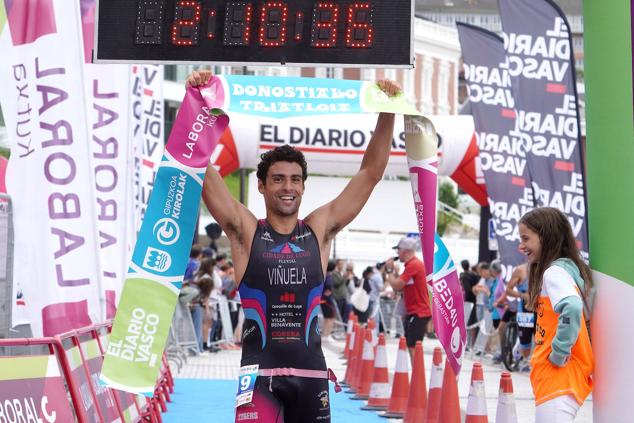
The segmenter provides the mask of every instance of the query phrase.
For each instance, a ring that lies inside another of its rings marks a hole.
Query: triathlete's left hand
[[[390,80],[386,79],[377,81],[378,86],[384,93],[390,97],[396,96],[400,94],[402,90],[400,86],[397,82]]]

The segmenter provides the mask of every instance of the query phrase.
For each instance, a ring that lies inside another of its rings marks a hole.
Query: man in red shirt
[[[395,291],[403,291],[406,312],[405,327],[405,334],[410,354],[413,358],[413,350],[417,341],[422,341],[426,332],[427,325],[431,317],[431,311],[429,303],[429,295],[427,287],[425,267],[422,261],[415,256],[417,242],[415,238],[403,237],[395,248],[398,252],[398,259],[406,265],[399,277],[399,265],[389,258],[386,263],[387,280]]]

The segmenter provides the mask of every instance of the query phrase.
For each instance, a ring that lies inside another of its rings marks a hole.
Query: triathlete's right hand
[[[190,86],[195,87],[202,85],[208,82],[212,75],[211,70],[197,70],[199,71],[194,71],[187,77],[186,82],[186,86]]]

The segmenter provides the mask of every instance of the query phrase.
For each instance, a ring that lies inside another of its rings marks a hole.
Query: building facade
[[[416,6],[417,16],[444,26],[455,28],[456,22],[462,22],[481,27],[501,35],[502,29],[497,0],[416,0]],[[582,0],[554,0],[554,2],[562,8],[570,25],[575,59],[575,64],[578,74],[582,74],[584,63],[583,22]]]

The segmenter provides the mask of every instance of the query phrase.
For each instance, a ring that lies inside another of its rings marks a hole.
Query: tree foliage
[[[439,201],[457,210],[459,203],[458,195],[454,188],[453,184],[447,181],[445,181],[440,184],[438,197]],[[448,228],[453,224],[457,224],[461,222],[461,219],[455,215],[447,212],[439,208],[437,215],[437,231],[440,236],[444,235]]]

